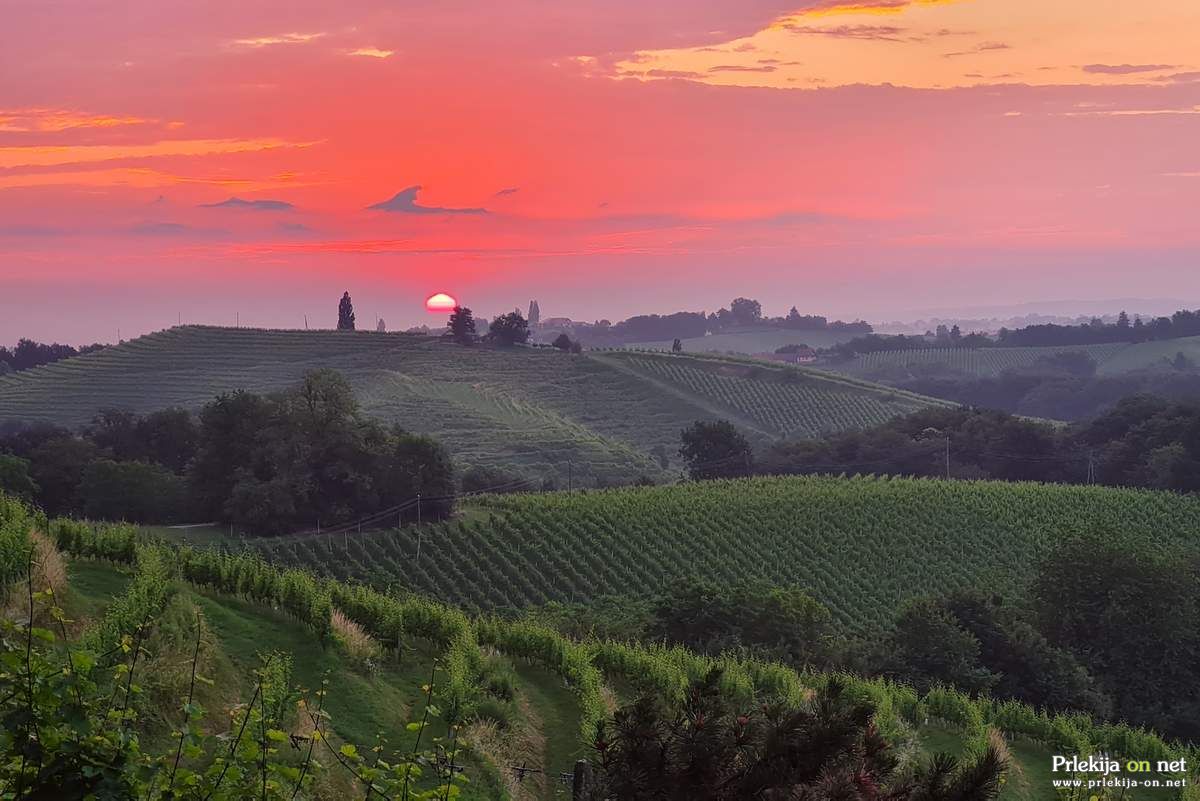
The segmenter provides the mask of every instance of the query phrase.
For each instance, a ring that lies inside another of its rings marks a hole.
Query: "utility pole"
[[[308,325],[307,314],[304,314],[304,320],[305,330],[308,330]]]
[[[417,503],[418,531],[418,542],[416,556],[416,561],[419,563],[423,536],[421,525],[421,497],[419,492],[416,497]]]
[[[946,477],[948,481],[951,477],[950,466],[950,445],[951,441],[948,433],[945,440],[945,457]]]

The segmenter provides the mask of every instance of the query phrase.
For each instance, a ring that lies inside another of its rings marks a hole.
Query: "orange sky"
[[[544,315],[590,319],[687,308],[711,310],[740,294],[759,297],[770,314],[795,304],[806,312],[891,319],[919,309],[1065,298],[1149,297],[1196,298],[1200,187],[1200,5],[1190,0],[887,0],[730,3],[702,0],[481,3],[471,0],[158,3],[8,2],[0,45],[0,343],[26,334],[72,341],[112,339],[184,321],[276,325],[329,324],[342,291],[349,288],[364,320],[381,314],[393,328],[427,319],[420,306],[431,291],[450,290],[486,317],[538,297]]]

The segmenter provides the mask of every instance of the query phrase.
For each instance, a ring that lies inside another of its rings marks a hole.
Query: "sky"
[[[422,310],[425,296],[445,290],[486,318],[538,299],[543,317],[616,320],[639,313],[716,309],[738,295],[758,298],[769,315],[799,310],[848,318],[902,319],[910,310],[964,308],[1060,299],[1198,298],[1200,243],[1200,4],[1192,0],[568,0],[255,0],[124,0],[0,0],[0,344],[25,336],[75,343],[126,338],[179,323],[332,328],[342,291],[351,291],[361,328],[381,316],[391,329],[441,321]]]

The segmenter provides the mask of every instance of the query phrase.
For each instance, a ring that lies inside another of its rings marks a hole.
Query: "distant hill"
[[[366,413],[441,438],[460,462],[519,467],[534,478],[559,477],[564,485],[568,471],[581,485],[679,473],[679,431],[696,420],[730,417],[759,444],[786,435],[803,436],[872,425],[919,407],[944,402],[815,371],[699,357],[615,352],[572,354],[546,348],[464,348],[434,337],[399,333],[277,330],[183,326],[141,337],[110,348],[0,378],[0,420],[43,420],[73,427],[84,425],[102,408],[118,408],[143,413],[171,406],[197,409],[220,393],[242,389],[261,392],[285,389],[313,368],[335,368],[347,375]]]
[[[1040,359],[1064,352],[1086,352],[1097,364],[1102,372],[1105,364],[1127,349],[1142,347],[1126,343],[1107,344],[1075,346],[956,348],[926,348],[863,353],[848,361],[822,365],[829,370],[854,376],[869,376],[893,368],[904,368],[917,365],[927,366],[942,365],[980,377],[994,377],[1006,370],[1033,366]]]
[[[1200,336],[1136,343],[1117,343],[1086,345],[1065,345],[1034,347],[940,348],[928,348],[864,353],[847,362],[821,365],[825,369],[854,376],[871,376],[890,368],[903,368],[912,365],[943,365],[981,377],[994,377],[1005,370],[1032,366],[1040,359],[1064,352],[1084,352],[1097,363],[1097,373],[1102,376],[1113,376],[1132,371],[1164,367],[1181,352],[1194,363],[1200,364]]]
[[[703,353],[707,352],[745,354],[772,352],[785,345],[805,344],[813,348],[825,348],[848,341],[863,335],[859,333],[818,330],[809,331],[765,328],[714,334],[708,336],[683,339],[682,344],[685,353]],[[634,350],[671,350],[673,340],[633,343],[623,347]]]

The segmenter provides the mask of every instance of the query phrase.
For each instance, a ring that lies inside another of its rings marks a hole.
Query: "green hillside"
[[[981,377],[995,377],[1006,370],[1032,366],[1040,359],[1064,352],[1085,352],[1098,364],[1101,373],[1107,371],[1109,363],[1119,363],[1125,353],[1143,346],[1124,343],[1096,345],[1048,347],[931,348],[863,353],[849,361],[829,365],[828,369],[856,376],[870,376],[915,365],[942,365]]]
[[[1200,336],[1182,338],[1133,344],[1123,349],[1099,364],[1098,372],[1103,375],[1114,375],[1135,370],[1160,367],[1173,359],[1181,352],[1194,363],[1200,363]]]
[[[442,439],[461,462],[519,466],[535,477],[574,475],[582,480],[627,480],[638,475],[661,477],[665,471],[655,453],[668,455],[667,471],[678,472],[679,431],[696,420],[732,415],[760,443],[788,434],[808,434],[871,425],[935,401],[864,383],[848,384],[814,372],[758,370],[726,362],[688,357],[686,363],[664,355],[615,353],[569,354],[546,348],[465,348],[431,337],[395,333],[318,331],[283,331],[186,326],[151,334],[104,350],[0,378],[0,420],[43,420],[80,427],[105,407],[144,413],[172,405],[196,409],[219,393],[242,389],[261,392],[284,389],[314,367],[336,368],[348,377],[366,413]]]
[[[676,577],[695,575],[730,583],[756,579],[808,588],[848,630],[861,632],[886,621],[905,597],[976,587],[1011,597],[1020,595],[1041,557],[1056,540],[1071,533],[1106,532],[1194,555],[1200,552],[1200,499],[1170,494],[1096,487],[907,479],[795,477],[685,483],[672,486],[478,498],[465,507],[461,520],[426,527],[324,537],[306,536],[248,541],[275,564],[296,564],[338,578],[407,587],[451,602],[485,608],[534,605],[552,601],[587,601],[606,594],[650,596]]]
[[[141,621],[151,621],[142,679],[146,692],[186,691],[191,652],[169,643],[173,619],[202,626],[206,680],[196,699],[209,710],[207,727],[218,733],[237,703],[252,695],[252,670],[267,650],[291,658],[291,680],[301,689],[328,680],[326,731],[334,743],[356,743],[363,752],[380,732],[387,742],[382,755],[405,754],[414,736],[404,723],[422,717],[425,707],[422,686],[435,659],[434,700],[439,710],[459,710],[463,749],[458,758],[471,780],[460,797],[466,799],[553,799],[562,791],[553,781],[515,782],[510,765],[526,765],[555,773],[569,769],[594,731],[594,722],[636,694],[650,692],[676,700],[688,681],[719,665],[725,671],[720,691],[743,705],[774,701],[795,706],[831,676],[796,672],[780,665],[731,657],[706,658],[681,650],[603,642],[574,642],[550,630],[526,622],[466,617],[459,611],[418,598],[401,599],[336,582],[319,582],[302,573],[282,572],[257,560],[206,550],[169,550],[137,544],[136,531],[122,526],[93,526],[54,520],[47,526],[52,539],[70,558],[67,580],[57,584],[82,643],[132,630]],[[1002,738],[1012,759],[1001,798],[1010,801],[1056,798],[1048,786],[1046,766],[1054,753],[1196,759],[1197,754],[1126,726],[1098,725],[1081,715],[1049,716],[1017,704],[976,700],[941,688],[922,695],[902,685],[841,675],[848,692],[872,700],[878,732],[903,752],[927,757],[935,752],[961,753],[978,748],[988,736]],[[25,579],[13,571],[22,563],[21,538],[38,522],[0,496],[0,567],[10,588]],[[331,759],[307,797],[323,799],[355,797],[363,791]],[[162,730],[151,705],[139,719],[146,748],[173,743],[169,722]],[[359,645],[379,648],[376,660],[363,662],[343,637],[348,625],[359,628]],[[496,676],[506,674],[509,699],[497,706]],[[1177,791],[1142,791],[1130,798],[1179,798]],[[146,665],[174,666],[174,676],[154,672]],[[446,731],[434,712],[432,735]],[[330,609],[348,621],[331,627]],[[278,760],[297,758],[282,747]]]

